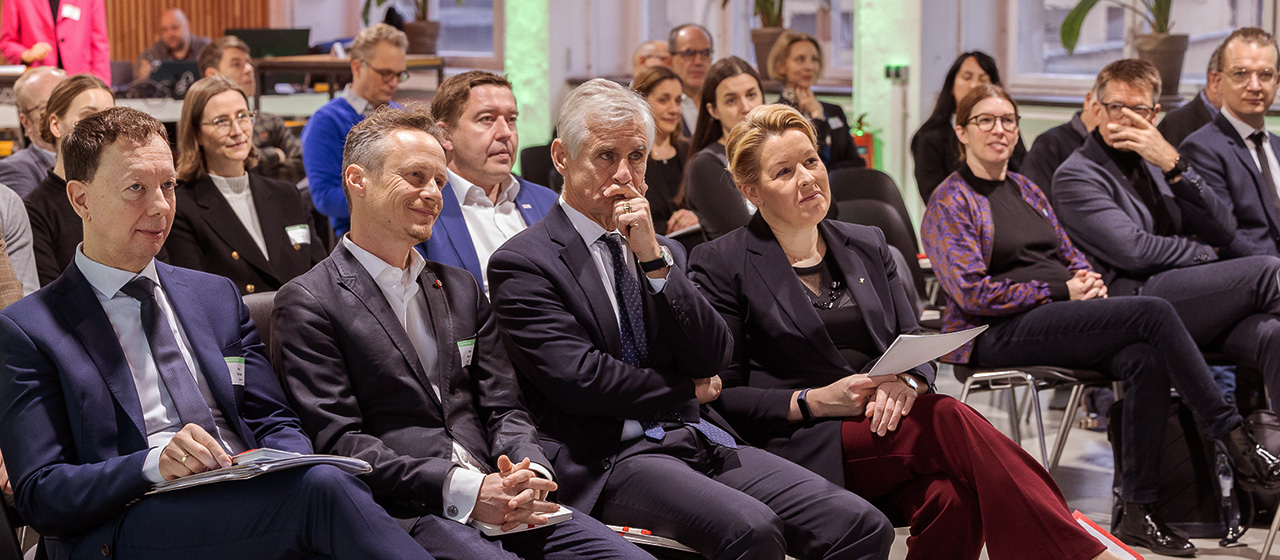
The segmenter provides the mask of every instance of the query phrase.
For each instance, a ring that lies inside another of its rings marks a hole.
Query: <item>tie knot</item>
[[[621,254],[621,250],[625,245],[625,241],[619,233],[613,232],[607,232],[600,237],[612,251]]]
[[[132,280],[120,289],[121,292],[139,301],[145,301],[146,299],[154,297],[154,292],[155,282],[149,278],[142,276],[138,276]]]
[[[1257,131],[1250,135],[1249,135],[1248,139],[1253,142],[1255,146],[1260,147],[1262,146],[1264,142],[1267,134],[1263,131]]]

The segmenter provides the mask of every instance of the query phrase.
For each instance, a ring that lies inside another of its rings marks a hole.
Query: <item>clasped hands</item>
[[[1074,272],[1073,277],[1066,282],[1070,296],[1070,300],[1085,300],[1099,298],[1107,298],[1107,288],[1099,273],[1082,269]]]
[[[547,494],[558,489],[555,482],[538,476],[537,472],[530,468],[531,462],[527,457],[514,465],[505,454],[498,458],[497,465],[500,471],[485,476],[471,517],[483,522],[501,526],[505,532],[524,524],[543,525],[548,521],[544,514],[556,512],[560,505],[546,500]]]
[[[844,377],[829,385],[809,390],[805,398],[814,417],[850,417],[864,415],[871,419],[870,430],[880,436],[897,429],[901,418],[909,413],[918,394],[895,375],[879,375],[855,374]],[[787,416],[793,421],[802,419],[796,400],[797,392],[792,397],[791,413]]]

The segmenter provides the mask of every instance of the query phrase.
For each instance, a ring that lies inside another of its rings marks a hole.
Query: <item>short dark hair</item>
[[[1158,102],[1162,87],[1161,77],[1158,70],[1149,62],[1138,59],[1121,59],[1108,64],[1098,74],[1092,89],[1096,101],[1102,103],[1103,92],[1111,82],[1118,82],[1146,89],[1152,92],[1152,103]]]
[[[438,125],[425,104],[414,102],[410,102],[400,109],[387,105],[380,106],[366,118],[354,126],[347,134],[344,146],[342,162],[343,177],[342,182],[343,193],[346,197],[349,212],[351,208],[351,198],[346,184],[345,175],[346,168],[353,164],[360,165],[369,175],[378,175],[383,169],[385,150],[382,145],[391,134],[399,130],[418,130],[430,134],[443,148],[446,143],[445,133]]]
[[[112,107],[96,113],[79,121],[63,142],[61,149],[65,164],[66,180],[71,181],[89,182],[93,180],[100,163],[100,158],[105,149],[122,138],[138,146],[154,136],[160,138],[168,147],[168,138],[163,124],[152,116],[132,108],[122,107]]]
[[[948,126],[957,108],[958,100],[954,96],[953,91],[955,80],[964,62],[970,58],[974,59],[981,69],[987,74],[991,84],[996,85],[1002,85],[998,67],[993,57],[982,51],[975,50],[961,53],[954,61],[947,73],[931,114],[921,128]]]
[[[50,145],[55,144],[57,139],[53,135],[50,126],[50,122],[53,116],[64,118],[74,99],[83,92],[94,88],[110,91],[109,86],[102,80],[91,74],[84,73],[71,76],[56,86],[51,93],[41,120],[41,138]]]
[[[251,53],[250,47],[243,41],[235,36],[228,35],[214,40],[204,47],[199,53],[197,59],[199,76],[203,77],[207,69],[212,68],[217,71],[225,50],[230,49],[237,49],[242,51],[247,55]]]
[[[724,134],[721,125],[708,111],[707,105],[716,105],[716,90],[722,81],[743,74],[752,75],[763,96],[763,89],[759,75],[754,66],[735,56],[729,56],[714,63],[706,75],[698,102],[699,112],[693,133],[689,154],[690,158],[705,147],[719,140]]]
[[[1277,51],[1277,61],[1280,62],[1280,48],[1277,48],[1277,43],[1274,36],[1262,29],[1254,27],[1247,27],[1238,29],[1231,33],[1213,53],[1211,57],[1210,69],[1214,71],[1223,71],[1225,63],[1225,48],[1233,41],[1238,40],[1246,44],[1251,44],[1262,47],[1270,46]]]
[[[668,39],[668,47],[670,54],[674,56],[676,52],[676,45],[679,32],[687,28],[694,28],[700,30],[707,37],[709,45],[714,49],[714,39],[712,34],[705,26],[694,23],[685,23],[675,27],[670,31]]]
[[[513,89],[511,84],[504,76],[481,70],[473,70],[447,78],[438,88],[430,106],[430,110],[435,119],[450,126],[454,125],[464,112],[471,90],[482,85],[493,85]]]

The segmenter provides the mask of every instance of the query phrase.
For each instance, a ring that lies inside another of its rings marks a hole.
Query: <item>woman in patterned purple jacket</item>
[[[1240,415],[1226,402],[1196,346],[1170,305],[1160,298],[1137,296],[1108,299],[1105,284],[1064,232],[1042,191],[1026,178],[1006,169],[1018,137],[1017,105],[1000,86],[984,85],[973,90],[959,103],[955,130],[966,160],[931,196],[922,225],[922,239],[940,283],[950,299],[943,318],[946,333],[984,324],[990,328],[971,343],[944,357],[944,361],[988,368],[1039,365],[1099,370],[1125,382],[1122,482],[1123,513],[1113,529],[1124,542],[1144,546],[1164,555],[1195,555],[1195,546],[1170,530],[1153,514],[1163,434],[1172,385],[1195,414],[1206,437],[1225,440],[1243,479],[1266,479],[1265,459],[1253,456],[1259,448],[1242,433]]]

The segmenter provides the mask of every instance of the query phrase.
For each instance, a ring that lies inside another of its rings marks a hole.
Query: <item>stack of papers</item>
[[[233,466],[166,481],[154,485],[148,495],[161,493],[221,482],[250,479],[266,473],[304,466],[321,465],[331,465],[354,474],[362,474],[370,472],[372,468],[366,461],[342,456],[318,454],[307,455],[271,449],[254,449],[233,457]]]

